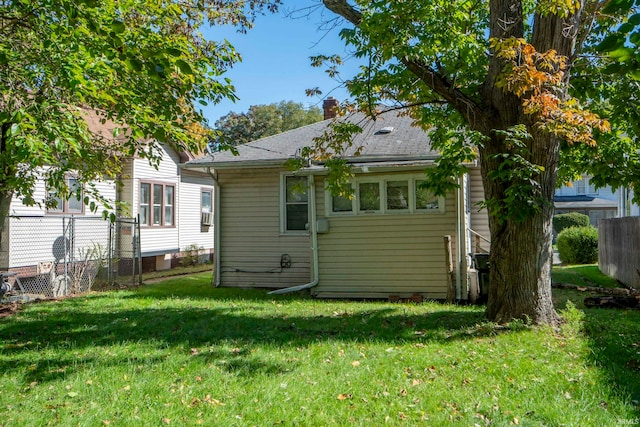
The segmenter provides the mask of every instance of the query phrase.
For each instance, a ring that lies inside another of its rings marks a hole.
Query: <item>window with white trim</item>
[[[574,185],[576,195],[598,195],[598,191],[595,187],[590,181],[590,178],[586,176],[582,176],[581,179],[577,180],[573,182],[573,187]]]
[[[46,209],[48,213],[64,214],[68,213],[72,214],[83,213],[84,209],[83,195],[80,182],[77,178],[73,177],[66,178],[66,183],[70,192],[70,195],[68,199],[59,196],[57,192],[53,191],[49,192],[48,196],[51,206]]]
[[[304,176],[283,175],[283,193],[282,232],[298,232],[307,230],[309,213],[308,212],[309,207],[308,198],[308,178]]]
[[[326,214],[330,216],[338,216],[380,214],[387,215],[409,213],[444,213],[444,197],[435,196],[431,191],[427,189],[425,179],[404,175],[402,176],[381,177],[377,179],[369,177],[353,180],[352,185],[355,190],[351,199],[343,196],[331,196],[327,190],[325,200],[327,205]]]
[[[175,225],[175,186],[170,184],[147,182],[140,182],[139,205],[140,223],[144,226],[158,226],[171,227]]]
[[[358,212],[363,213],[377,213],[381,212],[381,182],[363,182],[358,184],[357,188]]]
[[[213,190],[208,188],[200,190],[200,224],[208,226],[212,224],[213,220]]]

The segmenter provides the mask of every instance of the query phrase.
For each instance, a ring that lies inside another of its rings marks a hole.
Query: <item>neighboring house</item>
[[[328,120],[238,146],[236,156],[228,152],[219,152],[188,162],[185,168],[212,172],[216,180],[215,220],[216,224],[215,282],[217,286],[270,288],[289,291],[307,288],[317,297],[404,298],[418,295],[424,298],[442,299],[446,297],[448,271],[444,237],[451,236],[454,279],[458,299],[467,299],[467,271],[471,249],[470,228],[488,237],[487,212],[478,212],[472,205],[483,198],[479,168],[470,164],[470,174],[459,179],[460,188],[442,197],[436,197],[421,187],[425,168],[431,167],[439,154],[431,148],[427,133],[411,125],[412,119],[388,112],[364,125],[364,132],[354,138],[352,147],[346,155],[356,174],[351,184],[355,192],[352,200],[332,196],[325,189],[326,170],[322,163],[310,161],[308,167],[296,172],[287,171],[285,162],[299,154],[302,147],[313,144],[313,138],[322,134],[329,124]],[[363,116],[356,116],[349,119],[358,122]],[[331,106],[325,105],[325,111],[331,111]]]
[[[130,211],[128,215],[140,218],[141,252],[143,259],[143,271],[163,270],[173,267],[185,252],[197,248],[201,257],[209,260],[213,253],[214,231],[212,220],[213,204],[213,178],[206,171],[186,170],[181,167],[187,161],[194,158],[191,154],[177,151],[166,145],[161,145],[162,157],[156,170],[145,158],[134,158],[129,160],[123,173],[122,186],[119,192],[119,200],[128,203]]]
[[[110,200],[125,202],[129,209],[118,214],[122,216],[140,217],[140,250],[143,271],[168,269],[176,265],[182,255],[193,255],[196,250],[201,260],[210,260],[213,254],[214,228],[212,223],[213,201],[213,177],[204,171],[181,169],[184,163],[194,157],[190,154],[161,144],[161,158],[156,168],[150,165],[148,159],[135,157],[127,160],[119,185],[112,181],[97,182],[100,194]],[[25,219],[9,218],[8,228],[2,232],[3,241],[0,245],[0,267],[6,268],[38,271],[40,266],[52,260],[52,244],[61,234],[61,218],[72,215],[76,218],[96,220],[75,222],[74,227],[84,224],[91,230],[102,230],[107,233],[108,228],[95,226],[95,222],[100,220],[101,213],[92,213],[81,199],[60,200],[56,209],[47,209],[43,206],[24,206],[22,201],[14,197],[10,207],[10,215]],[[101,133],[110,132],[109,127],[90,116],[87,120],[93,130]],[[34,196],[35,200],[45,200],[47,192],[43,181],[37,181]],[[104,232],[87,231],[94,234],[93,241],[105,246],[108,237],[100,235]],[[75,186],[75,179],[71,173],[67,178],[71,187]],[[29,241],[32,249],[26,249]],[[34,239],[35,228],[38,238]],[[18,246],[26,248],[18,251]]]
[[[572,182],[556,190],[554,201],[556,214],[575,212],[581,213],[589,216],[592,225],[597,226],[598,219],[607,218],[620,217],[623,210],[619,209],[620,203],[620,191],[615,192],[610,186],[596,189],[590,182],[590,178],[587,174],[580,179]]]

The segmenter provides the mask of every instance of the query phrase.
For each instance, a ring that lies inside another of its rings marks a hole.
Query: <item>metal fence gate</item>
[[[113,222],[97,217],[75,216],[51,216],[9,216],[5,222],[5,226],[0,236],[0,269],[13,273],[12,277],[18,278],[25,293],[51,298],[85,292],[94,289],[141,284],[141,266],[139,222],[132,218],[119,218]]]

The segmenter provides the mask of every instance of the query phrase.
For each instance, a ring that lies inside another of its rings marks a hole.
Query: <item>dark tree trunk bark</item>
[[[491,235],[490,268],[490,281],[486,314],[489,319],[498,323],[503,323],[515,319],[527,320],[535,324],[556,324],[560,321],[553,305],[551,291],[551,271],[553,258],[552,245],[552,219],[554,208],[553,201],[556,181],[559,141],[551,136],[537,133],[529,143],[530,162],[544,167],[544,171],[535,179],[540,189],[538,209],[521,221],[490,215],[489,220]],[[507,152],[501,141],[496,136],[481,154],[481,167],[486,199],[504,200],[509,183],[501,182],[491,179],[490,171],[496,170],[499,161],[490,156],[498,152]]]

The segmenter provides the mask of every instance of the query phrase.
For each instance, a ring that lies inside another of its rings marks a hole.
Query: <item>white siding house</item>
[[[67,219],[69,215],[81,216],[88,220],[74,225],[77,233],[91,234],[91,239],[74,245],[77,252],[76,256],[96,245],[106,245],[108,237],[108,228],[95,225],[103,221],[100,212],[92,212],[79,200],[73,198],[68,201],[63,201],[54,209],[48,209],[41,205],[27,206],[23,204],[21,199],[14,197],[11,203],[9,213],[11,217],[7,219],[2,235],[2,248],[1,259],[3,268],[35,268],[39,265],[46,265],[54,260],[52,248],[56,239],[64,233],[64,229],[68,226]],[[110,180],[95,183],[102,196],[115,200],[117,195],[115,182]],[[37,200],[44,200],[46,196],[46,189],[43,181],[37,181],[33,197]]]
[[[96,182],[96,186],[102,196],[109,200],[123,202],[127,208],[117,214],[126,217],[140,217],[140,252],[143,259],[143,271],[168,269],[176,265],[181,257],[191,250],[196,250],[202,261],[209,261],[213,253],[214,239],[214,229],[211,217],[214,191],[212,177],[204,171],[182,171],[182,164],[192,157],[162,144],[162,157],[156,169],[145,158],[129,158],[120,180],[122,184],[118,185],[113,181]],[[41,265],[52,261],[52,246],[55,239],[62,235],[68,216],[83,219],[74,223],[74,227],[85,227],[91,238],[83,245],[74,245],[77,251],[85,251],[87,245],[106,245],[108,229],[105,220],[101,220],[101,212],[92,212],[79,200],[60,201],[57,209],[47,209],[43,206],[25,206],[19,198],[13,198],[10,208],[10,217],[3,232],[0,248],[0,265],[3,269],[28,268],[36,269]],[[34,196],[36,200],[46,200],[46,189],[43,181],[37,181]],[[96,225],[103,221],[105,226]]]
[[[168,269],[175,265],[186,251],[197,249],[201,258],[208,260],[213,252],[214,240],[214,228],[210,218],[202,213],[212,212],[213,190],[213,178],[205,171],[184,171],[181,164],[193,157],[178,152],[166,145],[161,145],[162,157],[156,168],[150,165],[146,158],[132,158],[127,165],[119,200],[126,202],[130,210],[127,216],[140,217],[140,226],[141,254],[143,258],[143,270],[159,270]]]

